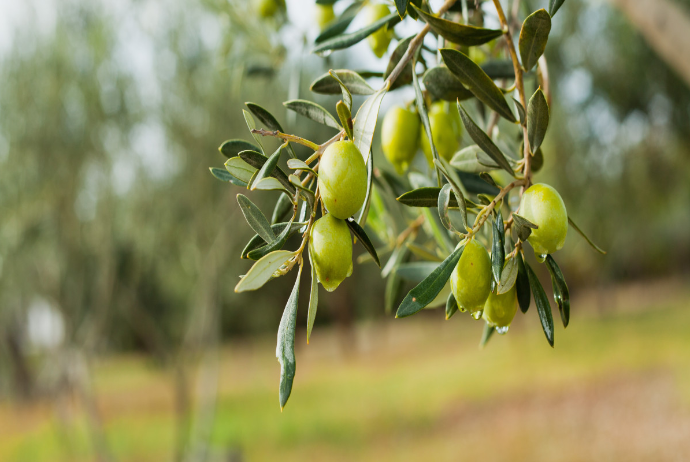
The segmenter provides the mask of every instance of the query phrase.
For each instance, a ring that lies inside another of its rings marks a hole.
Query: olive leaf
[[[496,162],[496,164],[505,170],[513,176],[515,174],[505,156],[486,133],[482,130],[476,124],[458,101],[458,107],[462,121],[468,133],[472,139],[486,154],[490,156],[492,160]]]
[[[467,227],[467,214],[464,194],[461,188],[462,184],[459,180],[459,178],[451,173],[452,169],[449,164],[446,163],[445,159],[440,158],[433,160],[439,170],[447,180],[454,194],[462,220],[462,226]]]
[[[450,48],[444,48],[440,50],[443,60],[450,71],[454,73],[469,90],[480,100],[503,117],[512,122],[517,122],[507,103],[503,94],[490,77],[475,63],[467,56],[461,52]]]
[[[352,107],[352,94],[348,88],[345,84],[340,78],[337,73],[330,69],[329,74],[339,84],[343,98],[344,103],[346,106],[348,111],[351,111]]]
[[[538,229],[538,225],[533,223],[521,216],[515,213],[513,213],[514,228],[520,241],[525,242],[529,238],[532,229]]]
[[[315,42],[317,44],[343,33],[348,27],[355,17],[359,12],[364,4],[363,2],[355,2],[347,7],[340,16],[321,32],[319,36],[316,37]]]
[[[427,70],[422,79],[425,87],[434,99],[454,102],[458,100],[465,100],[474,96],[472,92],[464,87],[461,80],[445,66],[438,66]]]
[[[219,151],[225,156],[229,158],[237,156],[241,152],[246,150],[259,151],[260,149],[251,143],[238,139],[233,139],[225,141],[219,148]]]
[[[436,187],[422,187],[405,193],[397,198],[397,201],[409,207],[438,207],[438,199],[441,189]],[[449,207],[458,207],[457,199],[452,196],[450,198]]]
[[[390,57],[386,70],[383,75],[383,79],[386,80],[406,53],[410,43],[416,35],[411,36],[399,41]],[[392,84],[389,90],[393,90],[400,87],[412,83],[412,76],[413,68],[412,61],[409,61],[404,68],[397,79]]]
[[[450,165],[463,172],[475,173],[479,173],[500,168],[488,157],[478,145],[474,144],[464,148],[456,153],[450,161]],[[482,161],[484,158],[494,165],[488,166],[479,160],[479,156],[482,156]]]
[[[302,170],[307,171],[315,175],[315,177],[319,175],[307,164],[303,161],[299,159],[288,159],[287,164],[290,169],[297,170]]]
[[[493,279],[496,284],[500,283],[505,260],[505,240],[504,225],[500,209],[494,208],[494,217],[492,229],[492,250],[491,255]]]
[[[445,314],[446,318],[446,320],[449,320],[458,310],[458,305],[456,300],[452,292],[451,292],[447,298]]]
[[[482,337],[480,341],[480,348],[483,348],[488,342],[491,337],[495,331],[495,327],[492,326],[485,322],[484,325]]]
[[[378,266],[381,267],[380,261],[374,246],[363,228],[355,221],[351,218],[347,218],[349,219],[345,220],[348,226],[357,239],[360,241],[370,255],[371,255]]]
[[[518,273],[519,268],[517,257],[514,257],[507,260],[503,268],[500,280],[498,284],[497,291],[498,295],[504,294],[511,290],[511,288],[515,285]]]
[[[246,220],[252,229],[258,234],[267,242],[271,242],[276,238],[267,219],[258,207],[248,198],[242,194],[238,194],[237,199],[241,210]]]
[[[479,172],[479,177],[488,184],[495,187],[498,187],[495,181],[492,176],[485,172],[481,172],[480,174]]]
[[[465,246],[460,246],[450,255],[424,280],[409,292],[397,310],[396,317],[403,317],[412,315],[416,313],[432,302],[445,286],[462,254]]]
[[[513,100],[516,106],[518,112],[520,124],[523,125],[526,123],[526,114],[524,106],[516,99],[514,97]]]
[[[602,249],[591,240],[575,223],[569,215],[568,220],[569,224],[571,225],[580,236],[584,238],[593,249],[602,254],[606,254],[607,252]]]
[[[281,194],[278,200],[277,200],[272,214],[271,223],[275,224],[284,219],[293,208],[292,198],[287,196],[288,195]]]
[[[279,160],[282,151],[282,147],[279,147],[266,161],[261,168],[256,176],[253,180],[251,187],[252,190],[256,189],[257,183],[266,178],[272,175],[275,168]]]
[[[249,259],[255,260],[259,260],[268,254],[276,250],[281,249],[289,237],[292,229],[292,221],[290,221],[288,225],[284,227],[282,231],[274,240],[259,248],[251,251],[247,255]]]
[[[395,0],[396,9],[400,18],[403,19],[407,11],[408,5],[410,4],[410,0]]]
[[[346,104],[341,100],[336,105],[336,111],[341,123],[345,130],[347,136],[351,139],[353,138],[353,125],[352,118],[350,110]]]
[[[265,124],[266,128],[279,131],[284,132],[283,128],[274,116],[268,111],[264,108],[255,103],[250,102],[246,102],[245,104],[252,114],[258,119]],[[288,143],[287,150],[290,157],[294,158],[297,156],[292,148]],[[251,147],[246,149],[250,149],[256,150]]]
[[[268,160],[266,157],[259,153],[254,151],[242,151],[239,156],[243,162],[254,169],[262,169]],[[295,190],[294,186],[290,182],[287,175],[283,170],[276,166],[270,175],[274,177],[289,191],[294,194]],[[226,163],[226,167],[229,161]]]
[[[309,251],[308,253],[311,271],[311,285],[309,303],[308,309],[307,326],[307,344],[309,344],[310,337],[313,327],[318,306],[318,279],[315,267],[312,260]]]
[[[551,275],[554,295],[554,299],[558,306],[561,317],[564,327],[568,327],[570,316],[570,308],[569,291],[564,277],[560,268],[551,255],[547,255],[546,259],[547,267]]]
[[[381,102],[386,93],[385,87],[370,95],[360,107],[355,118],[353,134],[354,138],[354,144],[362,154],[367,164],[372,144],[377,121],[378,114]]]
[[[524,262],[525,267],[527,274],[532,294],[533,293],[540,321],[547,340],[552,347],[554,346],[554,324],[550,305],[545,292],[538,278],[528,263]]]
[[[491,41],[499,37],[504,33],[499,29],[487,29],[470,25],[466,25],[436,17],[416,7],[413,7],[417,13],[429,26],[432,31],[443,37],[450,42],[464,46],[477,46]]]
[[[282,315],[278,330],[276,354],[281,370],[280,376],[279,395],[280,407],[282,411],[290,396],[296,369],[295,353],[294,349],[297,312],[299,297],[299,288],[301,276],[302,266],[300,266],[297,278]]]
[[[342,84],[346,87],[348,93],[360,95],[370,95],[376,92],[357,72],[345,69],[338,70],[332,70],[318,78],[310,85],[310,90],[316,93],[323,94],[337,94],[342,92]]]
[[[247,163],[239,157],[234,157],[227,160],[224,165],[228,173],[246,185],[249,183],[252,177],[257,171],[257,169]]]
[[[364,227],[369,214],[373,190],[374,164],[374,160],[371,151],[368,156],[369,160],[366,164],[367,168],[367,186],[364,203],[360,211],[358,216],[357,223],[362,227]]]
[[[283,192],[286,195],[291,197],[292,193],[286,189],[280,181],[273,177],[267,177],[260,180],[254,180],[251,187],[252,190],[277,191]]]
[[[283,250],[278,250],[264,256],[253,265],[244,277],[239,281],[234,290],[236,293],[247,291],[255,290],[261,287],[272,278],[274,273],[291,258],[297,253],[295,252]]]
[[[256,125],[251,113],[243,109],[242,111],[247,125],[254,139],[259,146],[262,153],[266,152],[261,141],[262,136],[258,134],[252,132],[252,130],[256,129]]]
[[[246,245],[241,254],[241,258],[244,259],[250,258],[249,255],[254,250],[264,247],[267,243],[259,234],[255,234]],[[271,225],[271,230],[276,235],[280,235],[290,224],[290,234],[292,234],[298,230],[305,223],[297,222],[282,222]]]
[[[361,41],[383,27],[391,28],[400,22],[400,18],[396,12],[390,14],[379,20],[361,29],[351,33],[334,36],[328,39],[322,41],[311,51],[314,53],[320,53],[348,48],[353,45]]]
[[[218,179],[222,181],[231,183],[239,186],[246,187],[247,183],[244,182],[237,179],[228,172],[227,169],[223,169],[214,167],[210,167],[209,169],[213,176]]]
[[[326,109],[319,105],[310,101],[298,99],[284,102],[283,105],[287,108],[297,113],[314,121],[332,128],[339,130],[341,129],[337,119],[329,112]]]
[[[560,8],[564,2],[566,0],[549,0],[549,13],[552,18]]]
[[[523,23],[519,37],[519,49],[523,67],[527,71],[531,70],[544,52],[551,28],[551,16],[547,13],[545,9],[540,9],[528,16]]]
[[[531,294],[529,281],[525,266],[521,252],[517,252],[515,259],[517,260],[518,268],[518,273],[516,279],[516,288],[518,303],[522,313],[526,313],[528,311],[531,301]]]
[[[454,229],[449,218],[448,213],[450,198],[452,192],[450,184],[444,184],[439,193],[438,200],[438,212],[441,222],[446,229],[453,231]]]
[[[511,60],[497,59],[499,60],[489,60],[483,63],[480,67],[492,80],[501,79],[515,79],[514,68]]]
[[[541,145],[545,136],[549,122],[549,106],[540,87],[530,99],[528,104],[527,123],[529,146],[533,153],[537,151]]]

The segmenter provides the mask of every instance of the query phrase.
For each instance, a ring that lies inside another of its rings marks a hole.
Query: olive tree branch
[[[289,134],[283,133],[277,130],[253,129],[251,131],[252,134],[257,134],[263,136],[270,136],[278,138],[286,141],[293,142],[306,146],[316,151],[320,148],[320,146],[310,141],[298,136]]]
[[[500,190],[500,191],[488,205],[482,208],[482,210],[478,213],[473,227],[469,234],[472,235],[476,234],[481,228],[499,201],[503,199],[507,193],[517,186],[524,186],[528,180],[524,179],[518,179],[509,184]]]

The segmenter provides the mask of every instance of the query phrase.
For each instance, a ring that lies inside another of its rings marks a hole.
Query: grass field
[[[414,318],[359,325],[345,355],[342,337],[330,329],[316,330],[307,346],[303,331],[298,339],[298,368],[292,396],[283,413],[279,411],[277,389],[279,370],[273,336],[225,346],[220,353],[218,376],[219,390],[215,413],[201,420],[212,422],[210,460],[237,461],[415,461],[422,460],[445,461],[690,461],[690,295],[639,304],[634,310],[616,309],[604,315],[579,311],[576,304],[569,329],[557,328],[555,350],[549,347],[541,331],[534,307],[517,321],[506,336],[495,336],[484,350],[477,349],[482,325],[461,314],[446,322],[439,311]],[[104,420],[108,445],[119,461],[164,461],[172,458],[175,432],[173,374],[137,357],[103,358],[94,368],[94,385]],[[27,406],[7,403],[0,404],[0,461],[95,461],[82,408],[68,403],[60,411],[46,403]],[[202,434],[204,429],[195,427],[194,434]]]

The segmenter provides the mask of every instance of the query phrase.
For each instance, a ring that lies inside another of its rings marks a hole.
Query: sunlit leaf
[[[329,75],[339,84],[343,98],[343,101],[346,106],[348,111],[351,111],[352,107],[352,95],[346,84],[342,81],[336,72],[330,69]]]
[[[276,355],[280,365],[281,371],[280,376],[279,397],[281,412],[290,396],[296,369],[295,351],[294,349],[296,325],[297,312],[299,297],[299,289],[302,267],[300,267],[297,278],[282,315],[278,331]]]
[[[516,257],[507,260],[501,274],[501,278],[497,288],[497,294],[499,295],[507,293],[511,288],[515,285],[519,269],[519,265],[518,261]]]
[[[235,287],[235,292],[241,292],[255,290],[261,287],[272,278],[274,273],[291,258],[297,253],[284,250],[279,250],[268,254],[255,263]]]
[[[249,183],[252,177],[257,171],[257,169],[247,164],[244,160],[239,157],[234,157],[227,160],[224,165],[229,174],[246,185]]]
[[[269,159],[257,152],[253,151],[244,151],[240,153],[240,158],[248,165],[256,169],[262,169],[268,160]],[[276,178],[286,189],[292,193],[295,191],[294,186],[289,182],[287,174],[279,167],[275,166],[270,175]],[[227,169],[227,165],[228,161],[226,164]]]
[[[478,155],[487,156],[478,145],[474,144],[463,149],[456,153],[450,161],[450,165],[463,172],[476,173],[480,173],[499,168],[499,167],[490,160],[493,166],[489,167],[482,163],[478,159]]]
[[[528,71],[532,69],[544,52],[551,28],[551,16],[547,13],[545,9],[540,9],[528,16],[523,23],[519,37],[519,49],[522,62],[523,68]]]
[[[353,138],[353,125],[351,113],[349,109],[341,99],[336,105],[336,111],[342,125],[345,130],[347,136],[351,139]]]
[[[282,150],[280,146],[266,161],[259,171],[254,179],[252,184],[251,189],[256,189],[256,184],[265,178],[271,176],[279,160]]]
[[[292,100],[282,103],[285,107],[299,114],[312,120],[335,129],[340,130],[340,126],[337,119],[323,107],[317,104],[307,100]]]

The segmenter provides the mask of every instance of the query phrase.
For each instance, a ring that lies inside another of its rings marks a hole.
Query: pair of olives
[[[340,141],[332,144],[327,148],[321,157],[318,174],[318,186],[322,201],[329,213],[315,222],[310,232],[309,253],[319,281],[326,290],[331,291],[335,290],[343,280],[351,275],[353,267],[352,260],[352,241],[349,228],[345,221],[361,208],[365,200],[367,187],[367,174],[363,156],[352,141]]]
[[[416,112],[403,107],[397,106],[389,110],[383,120],[381,135],[382,149],[385,156],[395,169],[398,174],[403,174],[409,167],[420,145],[429,165],[433,168],[433,156],[427,135]],[[447,102],[439,101],[432,104],[428,113],[433,142],[440,157],[448,161],[452,158],[459,147],[462,134],[462,123],[456,106]]]
[[[483,310],[483,317],[490,325],[501,328],[509,326],[517,310],[517,295],[515,285],[506,293],[498,295],[491,292],[491,259],[485,248],[473,239],[467,243],[459,261],[451,276],[451,288],[458,305],[462,310],[474,313]],[[566,238],[568,222],[566,209],[560,194],[552,187],[545,184],[535,184],[526,190],[521,199],[520,208],[521,215],[539,227],[533,230],[528,240],[537,254],[550,254],[562,248]]]

